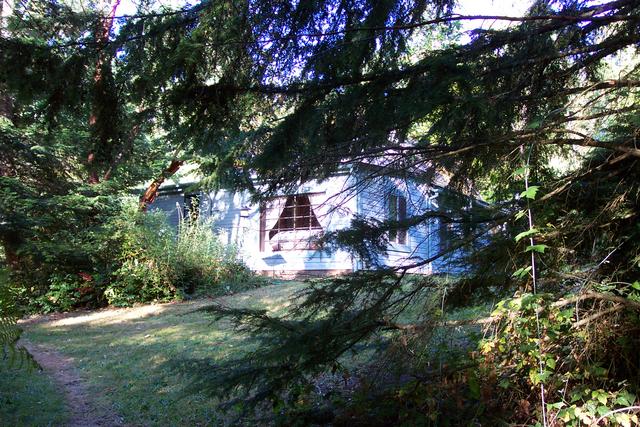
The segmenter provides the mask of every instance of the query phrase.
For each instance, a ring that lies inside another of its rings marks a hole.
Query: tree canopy
[[[327,236],[325,244],[384,250],[386,233],[395,227],[423,223],[437,216],[461,232],[436,258],[465,247],[464,275],[446,289],[433,278],[407,278],[408,267],[356,274],[308,288],[288,318],[273,318],[263,312],[218,310],[264,338],[264,345],[250,357],[202,375],[202,387],[212,390],[246,388],[256,398],[280,396],[293,385],[308,382],[310,375],[339,365],[340,357],[359,343],[384,329],[416,334],[438,321],[436,305],[425,306],[419,322],[408,327],[395,322],[408,305],[445,291],[452,305],[467,303],[472,292],[552,294],[547,306],[565,295],[604,285],[619,298],[628,298],[640,267],[638,215],[640,198],[637,89],[640,85],[637,54],[640,37],[640,15],[637,1],[533,1],[525,16],[462,16],[454,13],[453,1],[245,1],[201,2],[176,9],[142,1],[134,15],[118,15],[118,2],[80,6],[70,3],[35,0],[16,4],[2,29],[0,40],[0,195],[0,235],[8,263],[18,268],[27,254],[42,254],[51,235],[70,243],[70,228],[99,227],[108,205],[102,198],[155,179],[142,205],[152,201],[158,185],[185,162],[195,163],[206,176],[203,186],[251,191],[257,200],[291,189],[307,180],[328,178],[346,164],[375,161],[380,175],[410,175],[430,184],[436,175],[447,175],[450,188],[475,196],[481,194],[490,204],[476,211],[420,212],[402,224],[388,220],[375,225],[354,221],[352,229]],[[617,363],[609,374],[611,382],[629,381],[638,362]],[[463,36],[461,24],[485,20],[510,23],[498,29],[480,27]],[[96,257],[79,248],[69,263],[89,270]],[[630,350],[621,344],[593,357],[605,363]],[[559,387],[549,385],[552,396]],[[543,399],[542,419],[547,422]]]

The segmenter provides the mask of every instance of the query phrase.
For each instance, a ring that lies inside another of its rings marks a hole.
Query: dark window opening
[[[322,227],[314,211],[308,194],[301,194],[288,196],[273,202],[277,207],[268,208],[266,203],[260,207],[260,251],[264,251],[268,243],[273,252],[295,250],[313,250],[318,248],[315,242]]]
[[[270,239],[280,232],[288,231],[321,229],[320,224],[315,215],[311,206],[310,200],[308,195],[296,195],[292,196],[288,196],[283,210],[274,226],[269,232]]]
[[[388,198],[388,218],[399,223],[406,221],[407,210],[406,197],[394,194],[390,194]],[[389,241],[400,244],[406,244],[407,236],[407,228],[400,225],[401,224],[396,224],[389,232]]]

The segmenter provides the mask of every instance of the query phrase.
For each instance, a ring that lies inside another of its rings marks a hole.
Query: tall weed
[[[130,197],[112,201],[92,227],[76,227],[73,247],[57,250],[52,247],[33,255],[54,253],[55,257],[39,256],[44,267],[38,269],[38,275],[34,275],[26,262],[24,268],[12,272],[9,282],[18,302],[33,312],[67,311],[79,307],[92,307],[108,305],[127,306],[138,303],[181,299],[190,294],[228,293],[242,287],[252,286],[256,281],[254,276],[238,259],[236,247],[224,245],[217,236],[210,220],[182,220],[177,230],[169,224],[165,213],[156,211],[140,212],[136,198]],[[56,247],[65,247],[66,239],[60,239]],[[32,259],[28,253],[24,260]]]
[[[129,305],[136,302],[163,301],[182,298],[186,295],[196,293],[225,293],[252,282],[255,276],[239,261],[237,249],[233,246],[224,245],[215,233],[211,220],[182,219],[177,231],[167,223],[166,213],[158,212],[141,213],[135,203],[125,208],[114,224],[114,237],[119,243],[120,250],[117,268],[113,275],[113,279],[104,292],[109,304],[116,305]]]

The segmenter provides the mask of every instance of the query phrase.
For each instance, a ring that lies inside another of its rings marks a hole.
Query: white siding
[[[259,226],[260,216],[258,207],[254,206],[251,211],[250,232],[246,234],[243,251],[246,261],[252,269],[259,271],[269,271],[275,274],[281,274],[288,271],[311,271],[325,270],[344,271],[353,269],[353,261],[349,254],[343,251],[337,251],[331,254],[316,250],[272,251],[270,244],[264,244],[264,251],[260,252],[260,245]],[[348,182],[346,174],[333,177],[321,182],[310,182],[305,184],[298,189],[297,193],[317,193],[314,197],[313,208],[324,231],[331,231],[348,227],[355,208],[355,200],[342,200],[341,194]],[[335,210],[334,206],[341,206]]]
[[[264,244],[264,251],[260,251],[260,212],[259,205],[251,202],[248,193],[231,193],[227,191],[220,191],[216,193],[204,194],[201,198],[201,215],[214,218],[214,226],[219,233],[224,243],[237,246],[245,263],[253,270],[278,275],[296,274],[296,272],[327,270],[342,271],[352,271],[354,264],[350,254],[340,250],[330,254],[317,250],[272,251],[271,246]],[[354,198],[343,200],[341,193],[347,183],[347,175],[341,175],[319,182],[309,182],[299,188],[297,193],[314,193],[314,208],[324,232],[348,227],[356,207]],[[241,216],[244,207],[246,216]],[[340,205],[340,209],[334,209],[335,205]]]
[[[340,250],[330,254],[317,250],[291,250],[273,251],[270,244],[264,244],[264,251],[260,251],[260,211],[258,203],[252,203],[248,193],[234,193],[226,191],[220,191],[213,193],[200,193],[201,216],[213,218],[215,228],[224,243],[237,246],[244,261],[252,270],[279,275],[308,271],[350,271],[366,268],[362,261],[355,259],[347,252]],[[332,231],[348,228],[355,214],[384,221],[388,217],[387,199],[390,193],[405,196],[407,204],[407,217],[420,214],[431,208],[438,209],[438,190],[412,180],[387,177],[371,177],[366,170],[351,174],[337,175],[321,182],[313,181],[304,184],[297,190],[298,194],[313,193],[313,208],[324,231]],[[428,259],[440,251],[439,233],[440,221],[434,219],[418,226],[409,228],[405,244],[391,243],[386,254],[378,258],[378,264],[389,266],[408,265]],[[167,212],[171,223],[177,226],[184,204],[184,189],[174,188],[161,194],[150,208]],[[444,263],[437,261],[411,271],[426,274],[445,271]]]

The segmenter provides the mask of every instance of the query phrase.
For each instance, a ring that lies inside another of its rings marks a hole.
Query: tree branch
[[[164,182],[168,178],[175,174],[183,164],[185,162],[182,160],[173,159],[169,166],[163,171],[161,175],[154,180],[149,186],[145,192],[141,197],[139,203],[139,207],[141,211],[145,211],[148,205],[154,202],[157,196],[158,191],[160,187]]]

